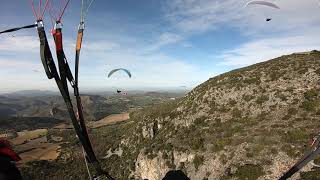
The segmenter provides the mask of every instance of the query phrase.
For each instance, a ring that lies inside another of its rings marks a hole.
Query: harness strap
[[[83,113],[83,109],[81,101],[81,97],[80,97],[78,85],[79,85],[78,80],[80,55],[82,42],[83,38],[84,28],[85,30],[85,25],[83,21],[81,21],[79,25],[77,39],[76,45],[75,64],[75,85],[73,86],[74,88],[74,94],[76,98],[77,107],[79,119],[79,123],[83,133],[84,133],[84,135],[87,139],[90,142],[89,137],[87,133],[87,129],[85,123]],[[107,177],[108,179],[113,180],[112,176],[107,173],[109,172],[104,171],[101,167],[98,161],[93,163],[92,164],[96,171],[98,176],[102,176],[103,175]]]
[[[55,29],[52,34],[53,34],[56,46],[56,50],[60,75],[58,74],[56,66],[54,62],[45,31],[42,19],[42,17],[49,5],[49,0],[46,0],[46,4],[44,10],[40,13],[41,4],[41,0],[39,6],[39,10],[38,14],[35,12],[34,3],[30,0],[35,17],[36,16],[37,20],[36,24],[30,27],[37,27],[39,37],[40,41],[40,54],[41,60],[47,76],[50,79],[54,78],[60,92],[63,98],[67,108],[70,117],[77,136],[81,144],[87,158],[89,163],[90,162],[95,169],[98,175],[104,175],[110,179],[113,179],[109,174],[102,169],[96,157],[89,139],[86,128],[83,116],[82,110],[81,99],[79,94],[78,83],[74,81],[72,74],[65,55],[63,49],[61,25],[60,21],[63,14],[70,1],[68,0],[63,9],[60,15],[57,20]],[[69,93],[68,89],[67,78],[74,89],[77,102],[77,106],[79,117],[79,123],[74,110],[73,105]],[[78,55],[78,60],[77,67],[79,64],[79,56],[81,47],[82,35],[78,44],[79,50],[77,53]],[[77,73],[76,78],[78,78],[78,68]],[[17,30],[13,29],[9,31]],[[83,0],[82,3],[83,6]]]
[[[43,64],[45,70],[46,70],[48,78],[50,79],[54,78],[58,87],[59,90],[65,102],[70,117],[75,130],[80,142],[82,145],[90,162],[94,164],[99,164],[92,148],[90,143],[87,139],[83,134],[82,130],[75,115],[69,94],[64,87],[64,84],[60,78],[57,72],[52,56],[49,45],[48,44],[46,35],[43,26],[42,27],[38,27],[38,32],[42,48],[40,48],[41,60]]]
[[[0,34],[5,33],[7,33],[17,31],[23,29],[25,29],[37,27],[37,24],[33,24],[31,25],[30,25],[19,27],[6,30],[0,32]]]
[[[301,169],[311,161],[315,159],[320,153],[320,141],[319,136],[320,135],[316,136],[313,142],[310,150],[304,154],[302,158],[292,167],[281,177],[280,176],[279,180],[285,180],[289,178]]]
[[[62,39],[62,34],[60,26],[59,28],[55,28],[54,34],[53,35],[55,43],[56,49],[56,53],[58,61],[58,65],[59,69],[60,78],[62,82],[64,89],[68,96],[68,97],[70,96],[69,94],[67,80],[66,60],[66,58],[63,50]],[[57,22],[56,25],[57,26],[61,23],[59,22]]]
[[[45,70],[48,79],[52,79],[54,77],[58,76],[57,70],[54,64],[54,62],[49,46],[45,32],[42,21],[40,21],[39,23],[38,21],[38,26],[37,28],[40,41],[40,53],[41,61]]]

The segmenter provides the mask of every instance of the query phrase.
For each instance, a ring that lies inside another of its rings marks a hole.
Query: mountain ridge
[[[303,53],[296,53],[279,57],[271,60],[231,71],[211,78],[194,89],[183,97],[157,105],[151,106],[131,112],[129,121],[119,124],[92,130],[93,147],[101,159],[103,165],[115,177],[121,179],[146,179],[153,180],[162,179],[169,170],[181,170],[192,179],[241,179],[277,179],[308,149],[309,141],[319,132],[320,104],[320,51],[315,51]],[[85,173],[85,169],[81,168],[76,170],[71,168],[75,166],[75,161],[66,162],[62,159],[54,162],[56,169],[55,173],[67,171],[61,167],[69,169],[67,177],[76,177],[83,178],[79,172]],[[302,171],[296,174],[292,179],[312,179],[320,176],[318,168],[309,163]],[[68,155],[75,159],[81,158],[81,152],[68,150]],[[31,174],[41,167],[35,163],[26,173]],[[43,169],[48,177],[57,177],[48,169]],[[319,162],[318,158],[315,163]]]
[[[306,148],[307,142],[318,133],[317,125],[320,125],[316,120],[319,116],[319,104],[320,54],[318,50],[304,53],[296,53],[279,57],[271,60],[235,70],[212,78],[198,86],[175,104],[166,105],[164,112],[160,112],[160,108],[154,108],[152,112],[143,114],[141,118],[145,124],[139,129],[144,140],[149,141],[145,155],[139,153],[137,164],[149,164],[135,171],[139,177],[150,179],[157,179],[163,177],[165,172],[170,169],[168,165],[162,173],[151,176],[146,167],[156,167],[148,157],[158,158],[165,163],[169,160],[169,165],[179,169],[181,163],[188,166],[184,171],[193,179],[206,178],[211,179],[216,178],[225,179],[234,178],[243,179],[247,178],[252,179],[262,178],[276,179],[293,164]],[[164,153],[168,153],[168,159],[162,160],[158,157]],[[169,152],[164,146],[172,146]],[[307,176],[302,173],[300,177]],[[310,164],[307,170],[311,170]],[[183,161],[178,159],[188,159]],[[273,157],[269,158],[271,153]]]

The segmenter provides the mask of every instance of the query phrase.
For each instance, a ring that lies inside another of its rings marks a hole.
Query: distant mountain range
[[[56,95],[59,93],[57,92],[52,91],[36,90],[20,90],[22,91],[17,91],[9,93],[6,93],[0,94],[1,96],[16,97],[26,96],[29,97],[34,97],[45,96]]]
[[[0,126],[0,131],[4,130],[7,128],[12,128],[17,127],[17,129],[26,128],[26,129],[30,128],[34,129],[39,127],[36,123],[36,121],[30,121],[23,124],[23,120],[35,118],[50,119],[57,119],[45,124],[49,126],[41,126],[41,128],[48,128],[62,122],[69,122],[69,116],[62,98],[59,94],[49,91],[43,91],[31,90],[29,91],[21,91],[8,94],[0,95],[0,124],[5,123]],[[169,93],[165,93],[161,95],[163,93],[154,93],[146,95],[144,94],[126,95],[126,96],[115,94],[109,96],[93,95],[85,95],[81,96],[84,109],[84,116],[87,121],[95,121],[112,114],[127,112],[132,108],[140,108],[146,106],[152,105],[169,100],[170,97],[176,97],[184,95],[175,93],[171,94]],[[17,126],[11,126],[9,122],[13,122]],[[75,102],[74,98],[72,102]]]

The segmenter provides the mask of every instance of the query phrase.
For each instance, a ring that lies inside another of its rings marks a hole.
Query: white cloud
[[[162,33],[154,43],[148,48],[147,47],[147,51],[153,51],[158,50],[162,47],[168,45],[177,43],[183,40],[183,38],[179,35],[174,33],[164,32],[166,33]]]
[[[41,67],[40,61],[39,60],[39,64],[34,63],[29,60],[21,58],[22,59],[14,58],[0,58],[0,68],[1,66],[2,70],[13,69],[39,69],[39,67]]]
[[[248,1],[230,0],[173,0],[168,2],[167,18],[178,34],[182,34],[185,39],[196,34],[200,34],[204,32],[213,32],[219,28],[232,27],[240,32],[239,36],[246,36],[249,40],[246,42],[238,45],[234,48],[224,51],[220,54],[213,55],[213,59],[222,59],[221,65],[228,65],[243,66],[267,60],[286,54],[302,51],[307,51],[320,48],[320,6],[318,0],[311,0],[307,1],[297,0],[268,0],[280,6],[280,10],[262,6],[256,6],[244,7]],[[269,23],[265,21],[266,18],[273,18]]]
[[[116,49],[120,47],[120,45],[116,43],[112,42],[104,41],[95,41],[93,42],[87,42],[83,44],[83,48],[87,49],[89,51],[108,51]]]
[[[179,31],[186,33],[198,32],[199,33],[217,28],[220,23],[229,22],[240,18],[241,14],[239,12],[239,8],[244,4],[240,1],[236,0],[223,0],[225,1],[217,0],[174,0],[168,2],[167,18],[175,28]]]
[[[148,35],[139,38],[131,35],[130,30],[115,32],[102,30],[109,36],[93,33],[88,33],[88,39],[84,43],[81,54],[80,75],[80,84],[85,88],[92,88],[96,87],[103,88],[109,86],[133,87],[150,86],[180,86],[181,84],[190,86],[203,81],[215,74],[207,65],[203,65],[208,59],[192,64],[185,60],[172,57],[161,52],[162,48],[169,45],[177,44],[188,48],[188,51],[197,50],[191,42],[186,41],[191,37],[206,32],[213,32],[219,28],[231,27],[240,33],[234,35],[240,38],[245,36],[248,41],[235,47],[212,56],[216,59],[222,59],[220,65],[233,65],[240,66],[247,65],[297,51],[313,50],[320,47],[320,41],[318,33],[320,32],[320,8],[316,0],[287,0],[272,0],[280,6],[282,10],[277,10],[261,7],[244,8],[246,2],[238,0],[168,0],[165,9],[165,26],[152,31]],[[42,72],[43,69],[39,60],[39,46],[38,37],[5,37],[0,39],[0,53],[11,54],[18,54],[15,58],[0,59],[0,66],[6,69],[14,69],[18,71],[31,71],[28,75],[24,76],[27,80],[23,81],[25,88],[34,87],[47,87],[55,88],[54,83],[46,79],[45,73],[38,73],[38,69]],[[121,67],[131,69],[133,75],[132,79],[118,77],[107,79],[106,75],[109,70]],[[68,39],[64,39],[64,46],[70,65],[73,66],[74,48],[74,42]],[[0,82],[12,83],[5,88],[18,86],[22,75],[18,73],[11,73],[10,82],[7,78],[0,78]],[[18,59],[27,53],[31,53],[35,57],[31,64],[26,58]],[[271,16],[273,20],[265,23],[265,18]],[[0,74],[4,77],[9,70],[5,70]],[[192,52],[185,52],[187,55]],[[52,47],[53,56],[55,54]],[[53,48],[52,40],[50,42]],[[210,51],[210,48],[204,50]]]
[[[185,33],[200,33],[212,30],[226,26],[229,26],[238,28],[245,34],[267,33],[283,31],[292,31],[306,29],[310,26],[320,25],[320,18],[319,13],[320,9],[317,0],[302,1],[300,0],[289,0],[273,1],[282,8],[278,10],[267,7],[260,6],[245,7],[246,2],[237,0],[172,0],[168,2],[167,18],[176,29],[177,31]],[[265,22],[265,17],[270,17],[274,19],[269,22]]]
[[[42,89],[51,90],[55,89],[55,82],[48,80],[45,74],[40,60],[36,63],[26,59],[22,58],[0,58],[0,65],[1,69],[0,74],[0,81],[2,85],[0,87],[0,92],[5,92],[21,90],[30,89]]]
[[[95,62],[94,67],[88,66],[84,65],[80,68],[82,69],[80,76],[82,77],[81,81],[85,84],[95,86],[104,87],[108,86],[131,87],[178,87],[178,85],[183,84],[194,85],[195,81],[197,83],[207,79],[208,78],[207,74],[201,72],[200,68],[198,66],[186,63],[182,60],[177,59],[158,53],[149,53],[148,55],[144,54],[122,51],[120,52],[111,52],[99,53],[94,59],[100,60]],[[125,68],[130,70],[132,74],[132,78],[130,79],[123,74],[119,73],[111,78],[107,78],[107,73],[114,68]],[[82,59],[87,62],[89,57],[87,57]],[[94,71],[91,70],[94,68]]]
[[[318,37],[317,39],[317,34],[309,34],[311,35],[292,36],[288,37],[276,38],[272,38],[256,40],[246,43],[234,49],[223,52],[218,58],[224,59],[220,64],[223,65],[238,65],[242,66],[244,65],[248,65],[271,59],[282,55],[297,52],[309,51],[314,50],[320,48],[320,42]]]
[[[39,46],[39,42],[38,37],[34,36],[17,36],[13,37],[9,36],[2,36],[0,39],[0,53],[3,52],[12,52],[16,53],[27,52],[38,52]]]

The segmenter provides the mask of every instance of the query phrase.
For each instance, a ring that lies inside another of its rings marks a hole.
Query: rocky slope
[[[140,112],[134,119],[137,119],[136,137],[127,139],[137,146],[143,144],[142,149],[140,149],[135,163],[134,176],[143,179],[161,179],[169,169],[181,169],[192,179],[275,179],[291,166],[295,161],[307,148],[308,142],[319,131],[320,103],[319,85],[320,73],[320,52],[313,51],[306,53],[294,54],[280,57],[272,60],[229,72],[210,79],[196,88],[185,97],[176,102]],[[297,178],[306,177],[311,174],[305,173],[301,177],[298,173]],[[313,167],[309,165],[303,171],[310,171]]]
[[[94,147],[106,168],[118,179],[142,179],[157,180],[162,178],[170,170],[181,170],[192,179],[276,179],[296,161],[309,146],[309,141],[318,133],[320,124],[320,84],[320,51],[304,52],[284,56],[268,61],[232,71],[212,78],[197,87],[184,97],[174,101],[144,109],[131,113],[129,122],[93,130],[92,134]],[[292,179],[310,179],[320,176],[319,170],[310,164]],[[80,178],[86,178],[79,175],[79,171],[85,173],[84,168],[76,172],[68,171],[69,175]],[[57,161],[61,167],[66,161]],[[82,157],[75,152],[73,158]],[[68,164],[74,164],[74,160]],[[49,170],[46,174],[50,174]]]

